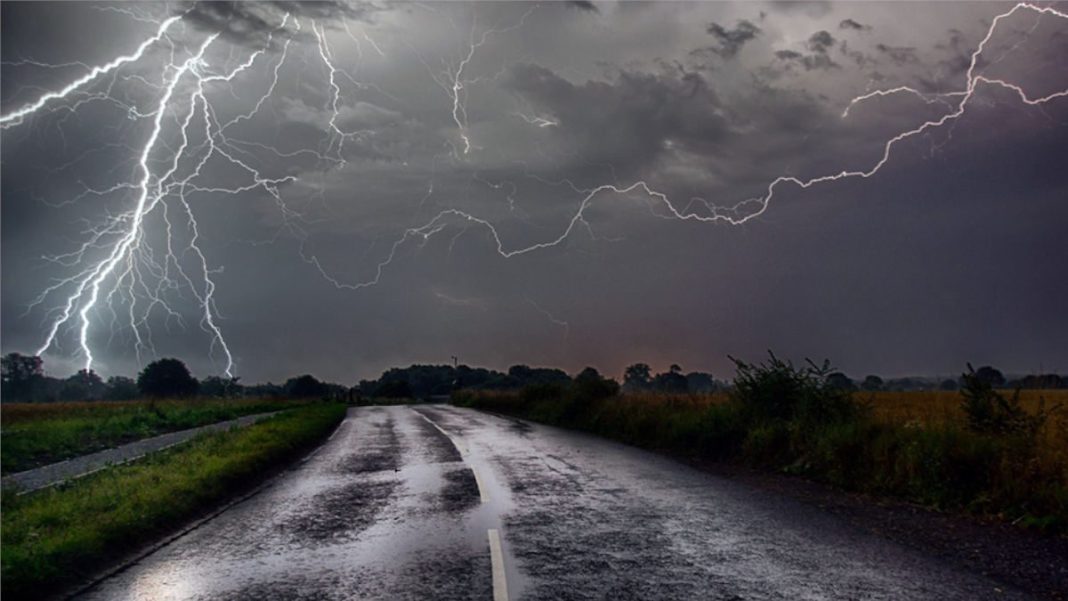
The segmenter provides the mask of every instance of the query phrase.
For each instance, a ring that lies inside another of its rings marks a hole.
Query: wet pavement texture
[[[510,599],[746,599],[1022,599],[1027,597],[992,581],[866,533],[817,508],[682,465],[664,457],[586,435],[448,406],[357,407],[314,455],[252,496],[81,595],[88,599],[493,599],[494,579],[503,580]],[[494,569],[487,533],[496,529],[501,536],[501,565]]]
[[[247,416],[194,428],[167,433],[116,447],[13,474],[3,478],[2,487],[12,487],[23,493],[54,485],[90,474],[109,466],[132,461],[152,452],[162,450],[187,441],[203,433],[229,430],[236,427],[243,427],[275,415],[276,411]]]

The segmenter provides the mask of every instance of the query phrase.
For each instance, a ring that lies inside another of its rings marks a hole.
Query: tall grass
[[[974,431],[965,417],[959,392],[897,392],[857,393],[845,408],[841,397],[826,403],[818,382],[807,383],[816,388],[807,392],[772,384],[756,392],[761,401],[735,387],[733,394],[697,395],[627,394],[609,397],[577,399],[545,391],[529,390],[511,394],[465,391],[455,394],[453,402],[590,432],[638,446],[698,458],[724,459],[813,478],[845,489],[901,498],[939,508],[966,511],[1056,531],[1068,530],[1068,418],[1065,411],[1054,411],[1033,433],[999,434]],[[1032,413],[1068,400],[1068,391],[1031,391],[1021,394],[1021,406]],[[754,410],[754,404],[778,402],[784,398],[796,406],[785,414]],[[814,412],[796,407],[804,393],[816,396]]]
[[[245,399],[225,400],[204,400],[138,401],[50,403],[9,403],[0,405],[0,420],[3,430],[0,440],[0,471],[5,474],[21,471],[163,433],[191,428],[252,414],[294,407],[299,402],[268,399]]]
[[[333,403],[310,405],[290,410],[246,428],[202,435],[188,443],[129,464],[114,467],[63,486],[21,496],[3,495],[0,565],[4,598],[38,598],[106,563],[111,558],[168,531],[231,494],[263,478],[270,468],[296,457],[324,438],[345,415],[345,405]]]

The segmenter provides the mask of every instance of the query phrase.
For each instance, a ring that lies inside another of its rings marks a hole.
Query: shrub
[[[962,375],[962,408],[967,418],[969,428],[975,432],[999,435],[1019,435],[1029,439],[1033,438],[1047,417],[1044,407],[1037,415],[1029,415],[1020,405],[1018,388],[1009,399],[995,390],[989,378],[983,377],[968,364],[968,372]]]
[[[790,362],[781,360],[769,351],[769,359],[766,363],[750,364],[731,357],[737,367],[732,399],[740,405],[744,416],[752,423],[797,421],[806,424],[832,423],[854,419],[858,416],[859,408],[853,401],[851,391],[838,385],[828,361],[819,366],[809,360],[807,367],[797,368]]]

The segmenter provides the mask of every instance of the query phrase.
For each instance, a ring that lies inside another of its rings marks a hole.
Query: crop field
[[[294,407],[303,402],[252,398],[227,400],[103,401],[56,403],[7,403],[0,405],[0,465],[4,474],[13,473],[160,434],[195,427],[248,415]]]

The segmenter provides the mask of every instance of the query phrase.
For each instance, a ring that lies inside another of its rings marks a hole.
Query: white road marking
[[[497,529],[488,529],[488,536],[491,555],[492,573],[493,595],[494,601],[508,601],[508,595],[506,577],[499,533]]]
[[[481,478],[477,469],[472,465],[470,468],[474,476],[479,493],[481,503],[485,504],[489,502],[489,493]]]

